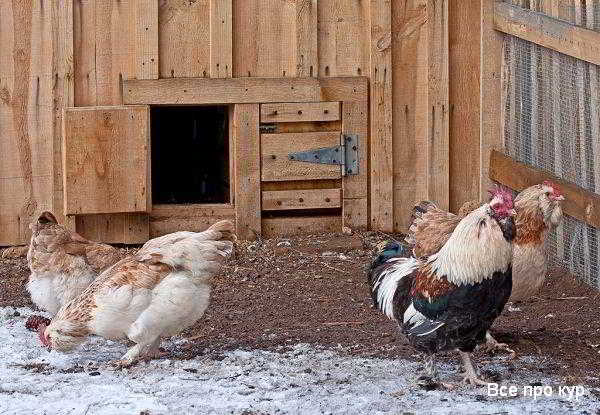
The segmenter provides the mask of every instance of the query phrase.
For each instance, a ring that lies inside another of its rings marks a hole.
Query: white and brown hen
[[[63,305],[80,294],[99,274],[122,258],[119,250],[108,245],[88,240],[58,224],[56,219],[52,213],[46,211],[41,214],[36,221],[30,225],[32,232],[27,258],[31,274],[27,285],[27,289],[35,305],[54,316]]]
[[[203,232],[180,232],[150,241],[136,254],[122,260],[104,272],[79,296],[61,308],[49,326],[40,325],[37,331],[44,346],[61,351],[69,351],[84,341],[88,335],[93,334],[112,340],[130,340],[135,343],[117,364],[124,366],[135,363],[140,356],[157,357],[161,354],[158,347],[161,339],[175,335],[201,318],[209,303],[212,277],[218,272],[225,258],[231,254],[233,246],[233,223],[229,221],[219,221]]]

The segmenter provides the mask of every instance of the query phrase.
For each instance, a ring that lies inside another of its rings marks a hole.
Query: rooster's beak
[[[510,216],[514,216],[516,215],[516,211],[515,209],[511,209],[509,212]]]
[[[554,199],[556,201],[561,201],[565,200],[564,196],[562,195],[558,195],[560,196],[555,196]]]

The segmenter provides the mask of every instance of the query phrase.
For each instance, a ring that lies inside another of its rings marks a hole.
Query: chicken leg
[[[500,343],[494,339],[488,330],[486,333],[486,346],[485,346],[488,351],[499,350],[504,350],[510,354],[509,359],[510,360],[516,359],[516,352],[512,349],[505,343]]]
[[[154,359],[158,359],[169,356],[171,354],[167,351],[163,350],[159,347],[161,338],[159,337],[150,345],[146,353],[145,354],[145,358],[149,359],[150,360]]]
[[[458,351],[461,357],[465,371],[464,377],[462,383],[469,383],[472,385],[481,385],[485,386],[489,383],[479,378],[471,359],[470,353],[466,352]]]
[[[130,367],[137,362],[140,354],[146,345],[137,343],[129,349],[121,359],[114,362],[113,366],[120,368]]]
[[[451,383],[440,382],[438,378],[437,369],[436,370],[434,355],[431,354],[426,356],[424,360],[425,365],[423,373],[417,377],[416,381],[417,385],[427,390],[435,389],[439,385],[447,389],[453,389],[455,385],[449,384]]]

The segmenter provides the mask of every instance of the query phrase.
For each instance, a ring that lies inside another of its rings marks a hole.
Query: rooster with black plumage
[[[414,258],[403,254],[401,246],[394,242],[387,245],[373,263],[368,274],[373,302],[386,316],[398,323],[403,334],[416,349],[426,354],[424,374],[418,378],[418,383],[424,385],[438,384],[433,354],[440,351],[456,349],[460,353],[465,370],[464,381],[473,384],[487,384],[478,375],[471,360],[471,353],[477,345],[484,342],[487,330],[502,311],[511,294],[512,284],[512,241],[515,235],[513,200],[510,192],[500,186],[490,190],[491,198],[489,202],[465,216],[456,227],[448,240],[438,252],[426,258]],[[453,385],[441,383],[449,388]]]

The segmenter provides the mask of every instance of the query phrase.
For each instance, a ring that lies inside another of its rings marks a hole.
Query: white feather
[[[498,223],[488,213],[489,205],[486,204],[467,215],[457,226],[447,242],[439,251],[428,259],[432,266],[432,271],[439,276],[446,276],[449,282],[459,285],[466,283],[476,283],[492,277],[493,273],[498,271],[505,272],[512,261],[512,244],[505,239]],[[482,220],[486,222],[484,226],[478,225]]]
[[[403,316],[403,320],[404,324],[409,325],[414,329],[415,328],[429,320],[426,316],[421,313],[415,308],[412,302],[405,312]],[[418,336],[424,336],[429,334],[433,332],[445,324],[444,322],[438,322],[432,326],[430,330],[418,334]]]
[[[65,273],[32,272],[26,287],[31,296],[33,303],[42,309],[47,311],[53,316],[56,314],[62,305],[67,303],[78,295],[93,281],[97,275],[90,270],[82,272],[80,275],[73,276]]]
[[[395,258],[389,261],[389,262],[394,264],[382,272],[379,278],[373,287],[373,291],[377,291],[377,302],[381,311],[390,319],[394,319],[393,299],[400,280],[409,275],[420,265],[421,261],[414,258]]]

